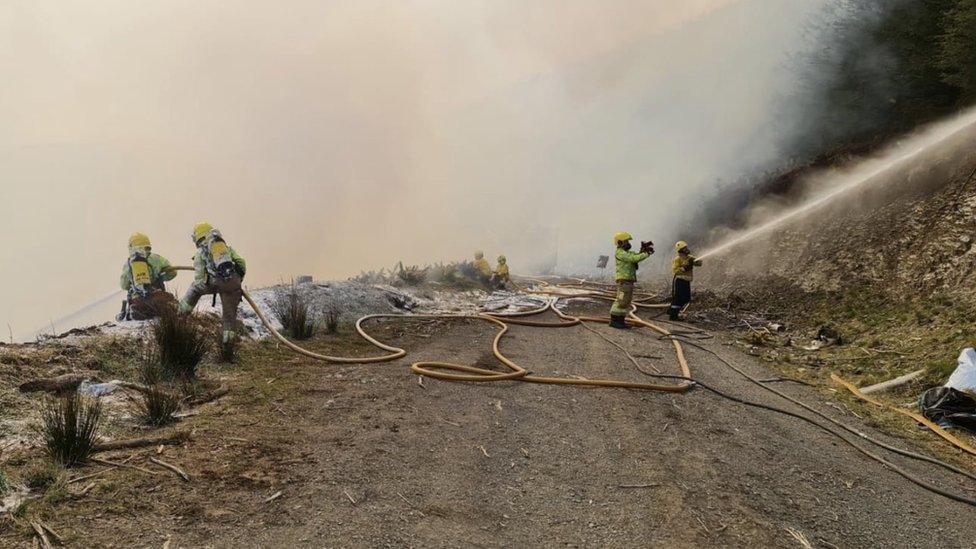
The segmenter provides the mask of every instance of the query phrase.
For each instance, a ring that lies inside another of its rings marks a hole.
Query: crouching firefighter
[[[128,240],[128,258],[123,266],[120,282],[120,287],[128,294],[122,310],[116,318],[120,321],[125,320],[146,320],[157,316],[162,313],[164,308],[171,307],[175,308],[176,298],[165,290],[165,282],[174,279],[177,273],[170,269],[170,262],[162,256],[152,252],[150,239],[143,233],[134,233]]]
[[[510,271],[508,266],[506,257],[503,255],[499,255],[497,259],[497,265],[491,276],[491,284],[494,289],[505,289],[507,283],[511,282]]]
[[[246,272],[246,262],[234,249],[227,244],[220,232],[208,223],[199,223],[194,226],[191,238],[197,248],[193,259],[195,275],[194,281],[180,304],[180,312],[185,315],[192,310],[203,295],[214,294],[214,302],[219,293],[222,309],[222,341],[227,344],[236,338],[237,311],[243,296],[242,282]]]
[[[682,310],[691,300],[691,286],[694,276],[694,267],[702,265],[702,261],[693,256],[686,242],[678,241],[675,245],[676,255],[672,262],[673,283],[671,304],[669,308],[669,318],[677,321]]]
[[[626,232],[619,232],[614,235],[616,270],[616,280],[618,287],[616,298],[611,308],[610,321],[610,327],[625,329],[629,327],[626,323],[626,318],[631,310],[635,284],[637,277],[638,264],[652,255],[654,251],[652,242],[642,242],[640,252],[630,252],[632,236]]]

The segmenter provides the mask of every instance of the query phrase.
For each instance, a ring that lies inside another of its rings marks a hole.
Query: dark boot
[[[630,327],[626,322],[624,315],[611,315],[609,325],[614,328],[621,329],[629,329]]]
[[[670,307],[668,315],[670,320],[675,321],[679,320],[679,315],[680,309],[672,307]]]

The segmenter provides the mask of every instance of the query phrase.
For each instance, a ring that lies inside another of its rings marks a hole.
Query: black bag
[[[957,426],[976,432],[976,398],[969,394],[950,387],[939,386],[929,389],[922,394],[919,399],[919,408],[925,417],[942,426]]]

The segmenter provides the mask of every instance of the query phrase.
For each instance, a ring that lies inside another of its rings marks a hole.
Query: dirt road
[[[421,387],[405,361],[379,365],[340,367],[315,363],[265,344],[254,346],[246,363],[233,376],[234,393],[199,418],[191,418],[196,440],[186,447],[165,450],[164,458],[188,469],[193,482],[114,469],[110,488],[67,504],[61,517],[50,520],[80,546],[161,546],[168,539],[171,547],[523,546],[801,547],[791,530],[817,547],[968,547],[976,540],[976,512],[968,506],[928,493],[813,427],[791,418],[725,401],[699,389],[683,395],[536,385],[527,383],[463,384],[427,380]],[[502,344],[504,352],[532,371],[549,374],[646,380],[619,350],[583,328],[542,329],[516,326]],[[488,351],[494,331],[487,323],[460,321],[440,324],[385,323],[370,330],[412,351],[408,358],[496,364]],[[687,349],[695,377],[731,393],[764,403],[791,406],[733,373],[705,352]],[[646,331],[596,328],[641,356],[642,362],[676,374],[670,347]],[[925,478],[973,497],[975,485],[887,453],[886,457]],[[814,390],[780,383],[778,387],[867,432],[874,433],[857,418],[826,405]],[[708,346],[759,376],[770,375],[752,359],[712,340]],[[372,352],[358,344],[345,343],[349,351]],[[335,348],[339,341],[324,339],[314,345]]]

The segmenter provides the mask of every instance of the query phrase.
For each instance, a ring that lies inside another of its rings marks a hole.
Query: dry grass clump
[[[55,463],[65,467],[70,467],[85,463],[95,447],[102,418],[102,407],[97,398],[84,397],[76,393],[69,393],[59,397],[50,399],[46,402],[42,411],[43,421],[41,431],[47,453]]]
[[[306,340],[314,336],[315,322],[310,301],[308,295],[300,290],[297,284],[293,283],[289,286],[276,288],[271,304],[272,312],[281,324],[285,332],[294,339],[301,340]]]
[[[164,380],[183,379],[190,379],[196,376],[197,369],[207,352],[208,348],[207,333],[195,320],[191,315],[165,314],[152,321],[153,342],[155,346],[156,359],[161,367],[160,372]]]

